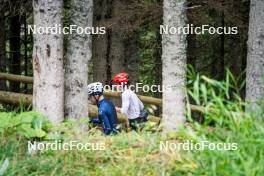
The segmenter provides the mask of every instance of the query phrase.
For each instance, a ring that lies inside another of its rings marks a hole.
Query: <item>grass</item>
[[[81,134],[76,134],[75,130],[69,131],[65,135],[65,141],[74,140],[78,140],[83,143],[90,142],[104,143],[106,150],[98,151],[80,151],[76,150],[68,151],[46,151],[43,153],[39,153],[32,155],[27,154],[27,139],[21,137],[11,138],[4,136],[1,137],[1,144],[0,157],[2,161],[7,158],[9,159],[9,166],[5,175],[104,175],[200,175],[262,175],[264,162],[263,156],[264,152],[264,143],[263,139],[264,133],[264,125],[263,121],[257,121],[249,118],[241,123],[244,127],[234,131],[218,127],[212,128],[196,124],[193,128],[196,133],[192,133],[187,129],[183,130],[178,133],[166,138],[161,137],[160,135],[147,132],[140,133],[122,133],[116,136],[105,137],[96,132]],[[191,140],[197,142],[205,140],[213,142],[237,143],[238,149],[233,151],[213,151],[209,150],[197,151],[184,151],[168,150],[160,151],[160,142],[166,140],[178,142],[180,141]]]

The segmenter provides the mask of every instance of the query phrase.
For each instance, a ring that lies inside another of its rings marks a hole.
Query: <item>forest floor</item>
[[[79,124],[72,122],[66,122],[58,126],[50,126],[44,122],[40,121],[36,113],[32,112],[14,113],[6,113],[0,113],[0,122],[5,119],[6,123],[1,123],[0,127],[1,131],[0,170],[6,167],[5,171],[5,175],[147,175],[151,176],[156,175],[244,175],[248,176],[252,175],[262,175],[264,172],[264,160],[263,156],[264,152],[264,121],[253,118],[246,118],[240,121],[235,128],[222,127],[217,125],[213,127],[196,123],[191,123],[188,127],[166,137],[162,137],[158,131],[153,130],[153,124],[148,124],[143,132],[123,132],[115,136],[105,136],[98,130],[94,128],[84,133],[79,131]],[[28,147],[28,141],[39,140],[34,135],[39,137],[45,135],[35,129],[45,129],[49,128],[49,137],[45,136],[43,140],[50,140],[77,141],[83,143],[99,143],[105,145],[101,150],[51,150],[29,154]],[[203,150],[178,150],[161,148],[161,144],[167,141],[174,144],[189,141],[191,141],[196,144],[202,141],[208,141],[214,143],[237,143],[237,150],[222,151],[205,149]],[[33,130],[32,132],[24,125],[30,123]],[[18,119],[24,119],[18,123]]]

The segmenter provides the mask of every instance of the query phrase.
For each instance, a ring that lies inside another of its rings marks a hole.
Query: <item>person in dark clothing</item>
[[[114,104],[110,101],[104,98],[103,93],[103,88],[102,83],[98,82],[93,83],[89,84],[87,88],[88,90],[89,97],[93,103],[95,103],[98,107],[98,117],[92,119],[91,122],[96,124],[100,124],[102,126],[104,134],[108,135],[113,134],[117,134],[118,132],[117,128],[116,130],[117,124],[117,115]]]

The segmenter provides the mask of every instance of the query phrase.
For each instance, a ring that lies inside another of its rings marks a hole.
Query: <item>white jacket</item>
[[[143,104],[137,96],[133,91],[129,89],[125,89],[123,93],[122,94],[122,104],[121,113],[123,113],[127,115],[129,119],[134,119],[139,117],[140,116],[140,112],[144,109],[144,105]]]

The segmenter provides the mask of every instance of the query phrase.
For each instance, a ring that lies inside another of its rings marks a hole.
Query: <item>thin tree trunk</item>
[[[33,94],[33,109],[42,113],[48,117],[52,123],[56,124],[62,122],[64,118],[64,82],[63,59],[63,35],[58,33],[56,34],[38,34],[38,33],[34,35],[33,58],[34,81]],[[33,0],[34,22],[37,28],[41,26],[44,27],[52,27],[56,24],[62,24],[63,0],[50,1],[44,0]]]
[[[242,46],[243,44],[241,40],[241,36],[239,33],[238,35],[234,35],[230,37],[231,41],[230,45],[231,51],[230,55],[231,65],[231,70],[234,76],[237,77],[241,74],[242,55],[243,51],[242,50]]]
[[[155,57],[155,84],[161,86],[162,84],[162,62],[161,58],[162,54],[162,45],[161,47],[162,38],[161,33],[160,35],[159,30],[157,30],[156,35],[156,42]],[[155,115],[160,116],[161,112],[162,112],[162,108],[159,106],[157,106],[157,110],[155,111]],[[155,93],[155,97],[158,98],[162,98],[162,92],[158,91],[156,92]]]
[[[129,75],[131,84],[135,84],[134,85],[138,82],[139,75],[137,74],[139,73],[138,60],[139,55],[138,54],[138,41],[137,34],[134,32],[130,38],[126,39],[125,44],[125,48],[124,65],[125,69]]]
[[[187,63],[191,65],[193,68],[197,68],[195,67],[196,59],[196,35],[194,34],[190,34],[190,36],[189,34],[187,38],[188,44],[188,48],[187,52],[188,50],[187,57]]]
[[[237,24],[239,27],[239,33],[236,35],[230,35],[230,39],[229,46],[228,46],[231,50],[228,60],[230,60],[230,67],[231,71],[236,78],[242,73],[241,67],[242,63],[243,52],[243,42],[242,37],[243,39],[244,32],[241,26],[245,24],[241,24],[239,23]],[[236,15],[242,18],[243,18],[242,10],[243,6],[242,7],[243,3],[239,0],[233,0],[231,8],[233,9],[233,12],[234,16]],[[229,24],[230,26],[230,21]]]
[[[164,86],[171,86],[172,90],[168,89],[164,89],[163,94],[163,118],[162,120],[165,133],[172,131],[178,130],[184,123],[186,119],[185,117],[186,107],[186,49],[187,46],[186,35],[182,34],[177,34],[173,35],[167,34],[163,34],[162,39],[162,59],[163,69],[162,73],[163,83]],[[185,26],[186,22],[186,0],[164,0],[163,11],[163,24],[170,26],[181,27]]]
[[[27,43],[28,45],[27,38],[27,16],[25,13],[24,20],[24,75],[27,76],[28,76],[28,50]],[[24,85],[24,90],[27,94],[27,88],[28,86],[26,82]]]
[[[87,107],[88,99],[86,88],[88,79],[88,63],[92,55],[91,46],[91,35],[84,35],[73,34],[68,36],[68,40],[66,58],[65,86],[65,115],[72,119],[79,119],[82,117],[88,117],[88,111]],[[93,4],[92,0],[72,0],[71,5],[70,23],[84,28],[88,26],[88,27],[92,27],[93,13]]]
[[[220,49],[220,59],[219,57],[220,61],[220,80],[224,80],[225,78],[225,34],[223,34],[219,37],[221,38]],[[224,27],[225,27],[225,15],[223,11],[221,14],[221,26]]]
[[[0,17],[0,27],[1,25],[0,30],[0,72],[6,72],[6,55],[5,46],[6,48],[5,41],[6,43],[5,34],[5,24],[4,7],[4,3],[0,5],[0,9],[2,13],[2,15]],[[0,90],[6,90],[6,81],[2,80],[0,80]]]
[[[251,0],[250,10],[249,31],[248,36],[249,34],[248,45],[247,70],[246,85],[246,100],[253,103],[253,109],[255,109],[257,101],[263,98],[264,98],[264,33],[263,35],[264,27],[264,1],[262,0]],[[247,108],[247,112],[251,110],[251,108]]]
[[[123,39],[120,27],[119,20],[114,24],[112,25],[111,40],[110,60],[111,70],[111,77],[118,73],[120,73],[124,68],[124,60],[125,54],[124,39]],[[113,6],[112,4],[113,9],[112,16],[114,19],[118,19],[120,16],[121,15],[120,10],[122,8],[122,4],[120,0],[113,0]]]
[[[11,60],[9,68],[10,69],[10,73],[15,74],[21,74],[20,50],[20,32],[21,28],[20,17],[19,15],[15,15],[10,18],[10,44]],[[20,83],[18,83],[10,82],[10,89],[15,92],[19,92],[20,90]]]
[[[196,34],[189,34],[187,37],[188,46],[187,47],[187,64],[190,64],[195,70],[196,66],[196,44],[197,40],[196,38]],[[194,11],[192,11],[191,8],[189,12],[188,10],[187,16],[189,24],[194,24],[194,20],[193,19],[195,15]],[[190,7],[193,6],[192,2],[191,4],[190,2]]]
[[[118,73],[125,71],[125,67],[124,63],[125,59],[125,43],[122,35],[125,33],[122,30],[122,25],[120,21],[120,17],[121,17],[123,11],[122,10],[124,4],[123,4],[121,0],[112,0],[112,9],[111,16],[114,20],[115,19],[112,25],[111,26],[110,48],[109,58],[108,63],[110,67],[110,68],[108,72],[107,82],[110,82],[113,76]],[[121,100],[110,99],[114,102],[115,106],[121,106]]]
[[[110,49],[111,31],[112,30],[108,29],[105,35],[94,35],[92,36],[93,42],[92,48],[93,54],[92,53],[93,71],[93,82],[98,81],[107,84],[110,82],[108,82],[109,78],[107,77],[111,71],[109,60],[110,54]],[[108,19],[111,17],[111,0],[104,0],[100,1],[94,1],[94,17],[93,19],[95,26],[105,26],[103,23]],[[111,73],[110,76],[111,78]]]

